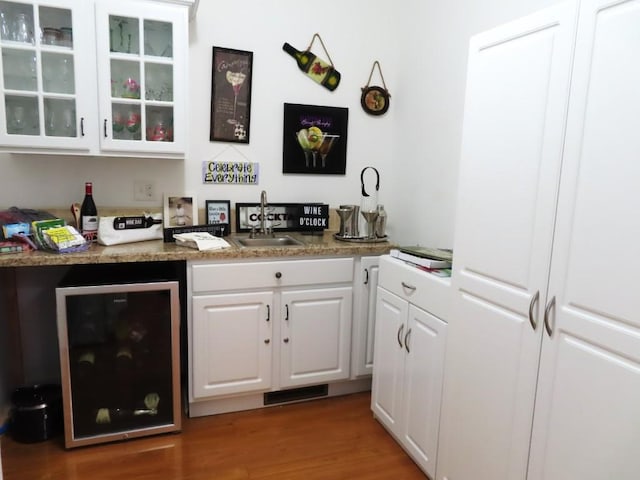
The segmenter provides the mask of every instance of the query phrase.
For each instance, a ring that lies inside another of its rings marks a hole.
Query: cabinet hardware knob
[[[533,315],[533,310],[535,305],[538,301],[539,297],[539,291],[536,291],[536,292],[533,296],[530,302],[529,309],[529,320],[532,327],[534,331],[536,330],[537,326],[537,322],[534,320]]]
[[[265,344],[269,344],[270,343],[270,339],[265,339],[264,342]]]
[[[409,290],[414,291],[416,290],[416,287],[408,284],[403,281],[401,283],[403,287]]]
[[[289,343],[289,338],[284,338],[283,341],[285,343]]]
[[[551,338],[553,331],[550,324],[550,312],[553,307],[554,307],[556,300],[555,295],[549,302],[545,308],[544,319],[545,330],[546,330],[549,337]]]
[[[399,344],[400,348],[402,348],[403,347],[401,338],[402,336],[402,332],[404,328],[404,324],[401,324],[401,325],[398,330],[397,335],[397,340]]]
[[[279,279],[282,277],[282,273],[280,272],[276,272],[275,275],[276,278]]]

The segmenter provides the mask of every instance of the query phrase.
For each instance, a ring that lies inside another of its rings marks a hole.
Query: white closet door
[[[640,282],[637,277],[640,270],[640,133],[640,1],[591,1],[582,3],[575,61],[567,137],[549,292],[556,299],[555,308],[550,310],[551,338],[546,336],[543,345],[539,391],[535,417],[529,480],[599,479],[634,480],[640,478],[640,415]]]
[[[443,408],[437,479],[501,480],[524,478],[526,473],[541,336],[540,307],[545,301],[565,124],[577,2],[567,2],[472,38],[470,48],[458,204],[456,221],[454,271],[452,281],[455,299],[449,326]],[[529,318],[530,304],[532,308],[532,323]]]

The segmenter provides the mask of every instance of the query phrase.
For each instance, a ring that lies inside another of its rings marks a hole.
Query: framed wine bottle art
[[[217,141],[243,143],[249,143],[251,98],[252,62],[254,53],[250,52],[218,47],[213,47],[212,71],[211,108],[210,141]]]

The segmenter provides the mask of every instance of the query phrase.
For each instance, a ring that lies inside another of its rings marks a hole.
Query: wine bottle
[[[161,219],[155,219],[150,216],[123,216],[121,217],[115,217],[113,223],[113,228],[116,230],[125,230],[132,229],[149,228],[154,225],[163,223]]]
[[[85,182],[85,196],[80,209],[81,227],[81,233],[87,240],[93,242],[97,240],[98,220],[98,212],[93,198],[92,189],[92,182]]]
[[[283,50],[296,59],[299,69],[312,79],[326,88],[332,91],[336,89],[341,79],[341,74],[331,65],[308,50],[300,51],[296,49],[288,43],[284,43]]]

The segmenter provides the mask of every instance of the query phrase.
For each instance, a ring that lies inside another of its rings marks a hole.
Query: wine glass
[[[238,95],[246,77],[246,74],[239,72],[226,71],[226,80],[231,84],[234,94],[234,110],[233,119],[228,119],[227,122],[231,124],[236,124],[236,113],[237,99]]]
[[[12,117],[10,121],[11,127],[14,132],[19,132],[23,130],[26,126],[25,121],[25,111],[24,106],[20,105],[16,105],[13,109]]]
[[[335,142],[341,136],[330,134],[323,134],[323,140],[319,147],[319,151],[321,158],[322,168],[325,168],[326,164],[326,158],[330,152]]]
[[[311,156],[311,148],[308,141],[307,136],[307,129],[302,129],[296,133],[296,138],[303,151],[305,158],[305,165],[308,169]]]

